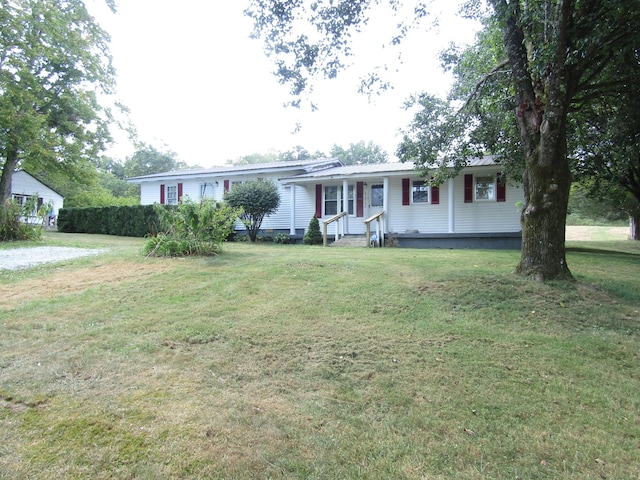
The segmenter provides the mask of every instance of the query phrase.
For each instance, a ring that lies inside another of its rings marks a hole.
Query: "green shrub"
[[[238,210],[231,207],[225,203],[207,199],[197,203],[187,199],[175,208],[167,209],[157,204],[156,208],[161,227],[164,232],[150,237],[145,246],[144,251],[145,255],[162,256],[215,255],[220,251],[223,243],[229,236],[233,230],[235,220],[238,216]]]
[[[267,216],[276,212],[280,203],[280,197],[277,185],[272,180],[257,180],[234,185],[231,190],[225,193],[225,200],[233,207],[237,208],[239,212],[239,218],[246,228],[247,234],[252,242],[256,241],[263,219]]]
[[[122,236],[143,237],[156,234],[161,231],[159,214],[157,209],[152,205],[137,205],[131,206],[88,207],[80,208],[64,208],[60,210],[57,221],[58,231],[69,233],[96,233]],[[168,210],[175,209],[175,205],[163,205],[163,209]]]
[[[320,229],[319,222],[315,214],[314,214],[309,224],[307,231],[304,236],[303,240],[304,244],[311,245],[319,245],[323,243],[323,238]]]
[[[278,233],[273,239],[274,242],[280,244],[288,244],[292,241],[289,235],[284,233]]]
[[[37,209],[36,217],[32,214],[36,211],[37,200],[33,196],[33,200],[28,200],[22,205],[8,199],[4,206],[0,207],[0,241],[38,240],[42,235],[44,215],[48,212],[49,205],[44,205]],[[29,223],[29,220],[36,218],[34,222]]]

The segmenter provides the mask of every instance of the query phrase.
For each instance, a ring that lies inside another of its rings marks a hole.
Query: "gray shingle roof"
[[[412,163],[405,163],[395,162],[390,163],[355,165],[345,165],[333,167],[297,175],[280,178],[284,183],[291,182],[298,180],[326,178],[347,178],[351,176],[380,176],[398,174],[405,174],[415,172],[417,167]],[[470,159],[467,163],[467,167],[489,166],[496,165],[492,157],[488,156],[486,157]]]
[[[182,178],[208,176],[218,176],[253,173],[276,172],[281,171],[285,173],[289,171],[302,170],[306,172],[312,172],[318,169],[324,169],[337,166],[342,164],[339,159],[333,158],[322,159],[254,164],[239,165],[215,167],[206,169],[191,169],[166,172],[128,178],[127,180],[136,183],[147,180],[155,180],[178,177]]]

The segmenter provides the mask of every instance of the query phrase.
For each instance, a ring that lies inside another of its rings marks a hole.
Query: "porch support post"
[[[290,192],[290,224],[289,235],[296,235],[295,220],[295,214],[296,194],[295,196],[296,188],[296,184],[289,184]]]
[[[387,233],[389,222],[389,177],[383,177],[383,208],[384,214],[382,220],[383,224],[382,225],[382,234]]]
[[[455,233],[455,196],[454,179],[450,178],[448,181],[448,229],[449,233]]]
[[[390,215],[389,212],[389,177],[383,177],[383,207],[384,213],[382,217],[378,219],[378,224],[381,220],[382,224],[380,230],[379,239],[379,243],[382,248],[384,245],[385,234],[388,232],[389,220]]]
[[[349,190],[348,189],[348,180],[344,179],[342,187],[342,197],[343,201],[342,205],[343,207],[342,211],[346,211],[348,213],[342,218],[343,224],[343,235],[349,234],[348,209],[348,200],[349,202],[348,194]]]

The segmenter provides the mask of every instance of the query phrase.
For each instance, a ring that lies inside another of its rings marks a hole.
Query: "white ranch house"
[[[293,162],[245,165],[169,172],[130,178],[129,182],[141,185],[141,204],[176,204],[183,196],[197,202],[206,197],[222,200],[225,192],[238,182],[260,179],[272,179],[278,186],[282,200],[278,211],[264,220],[261,233],[271,235],[285,233],[298,240],[302,238],[315,212],[322,225],[329,220],[325,227],[331,240],[353,235],[375,234],[383,242],[392,235],[401,247],[474,248],[521,248],[520,205],[524,198],[522,187],[500,180],[500,167],[488,157],[474,160],[457,176],[439,187],[428,187],[413,165],[401,163],[372,164],[345,166],[339,159],[321,159]],[[238,223],[237,229],[242,232],[243,226]]]
[[[37,198],[37,205],[38,207],[51,201],[53,208],[51,212],[54,221],[58,216],[58,211],[63,207],[64,197],[56,191],[39,181],[24,170],[18,170],[13,172],[11,180],[11,199],[23,206],[30,198]],[[34,211],[32,216],[25,220],[33,224],[36,220],[36,212]]]

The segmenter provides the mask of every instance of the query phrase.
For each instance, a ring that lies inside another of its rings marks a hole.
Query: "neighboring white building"
[[[54,190],[41,182],[31,175],[23,170],[18,170],[13,173],[11,180],[11,198],[15,201],[22,205],[31,197],[37,198],[37,203],[38,207],[51,201],[53,208],[52,213],[54,218],[58,218],[58,211],[63,207],[64,197]],[[36,212],[33,215],[35,218]]]
[[[522,187],[500,179],[500,167],[489,157],[474,160],[457,176],[439,187],[429,187],[412,164],[394,163],[344,166],[338,159],[330,159],[221,167],[209,169],[177,171],[131,178],[127,181],[141,185],[141,204],[176,203],[184,196],[196,201],[206,197],[222,200],[225,192],[237,182],[259,179],[273,179],[279,186],[281,201],[278,211],[264,220],[262,228],[265,234],[286,233],[297,239],[302,238],[314,213],[321,222],[345,211],[341,219],[326,225],[332,239],[344,235],[363,235],[368,229],[364,221],[377,215],[377,220],[369,224],[371,229],[387,236],[392,233],[400,246],[499,248],[519,248],[521,240],[520,205],[524,198]]]

